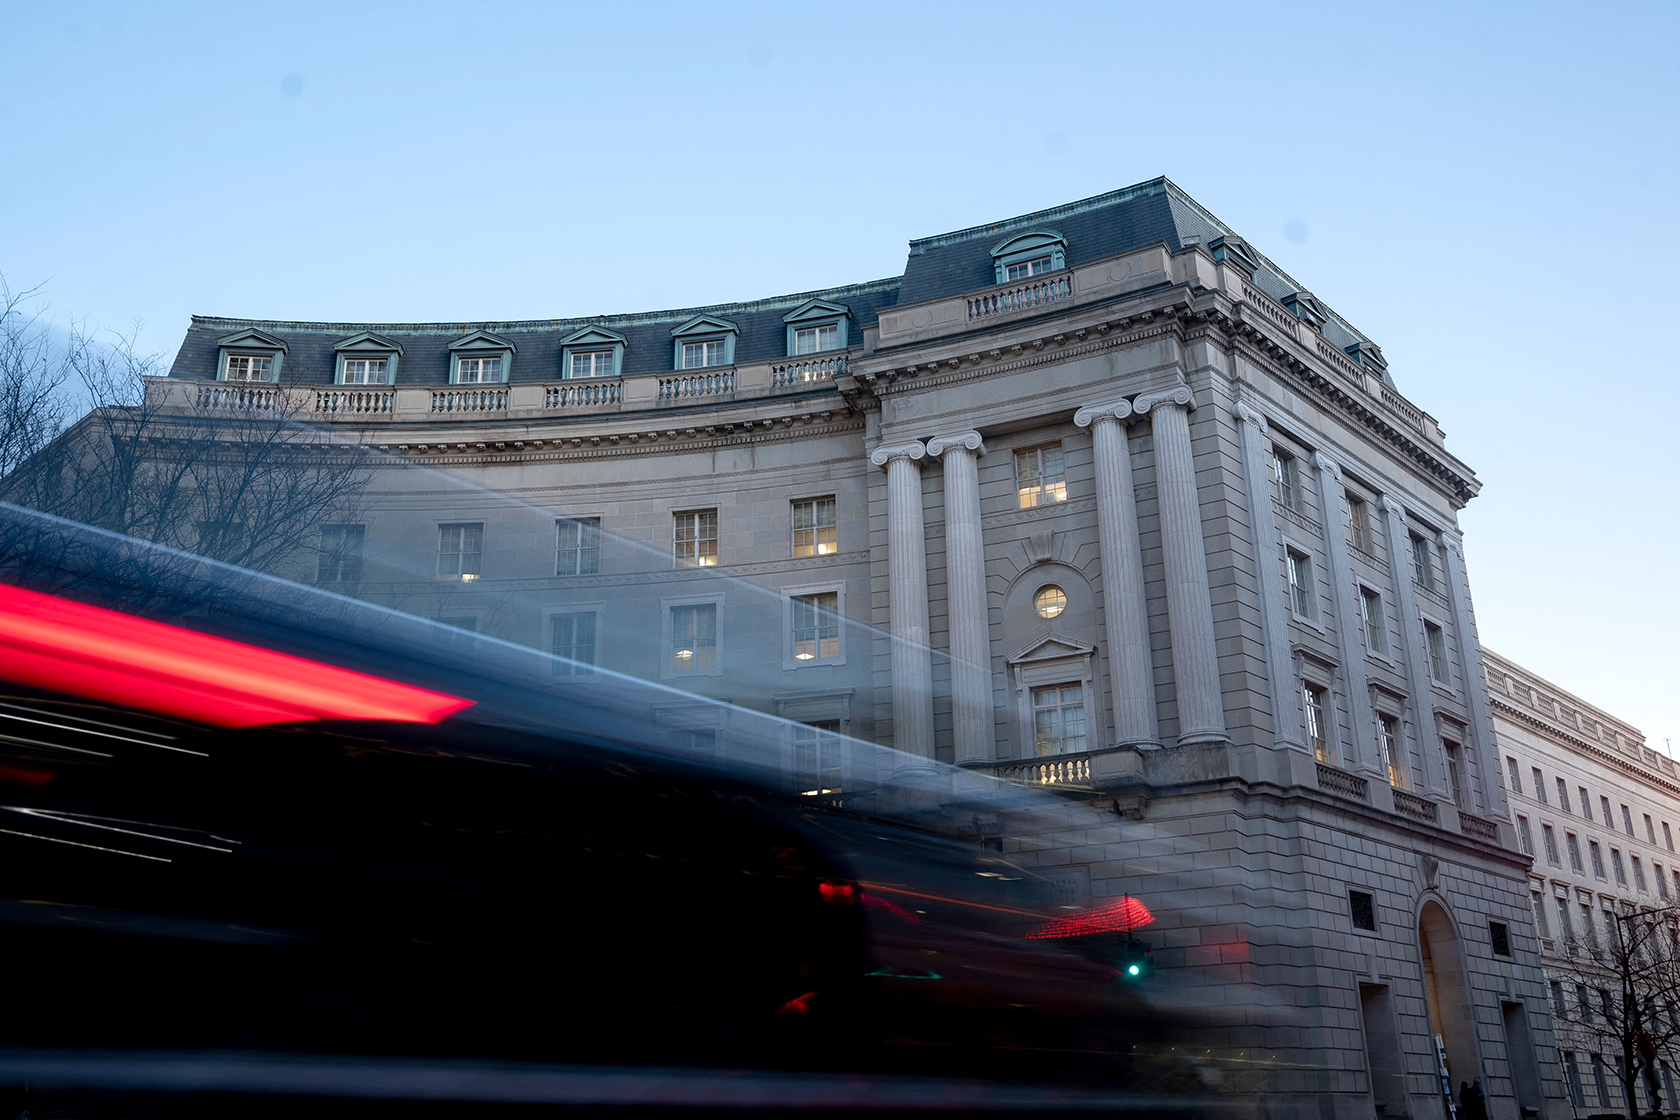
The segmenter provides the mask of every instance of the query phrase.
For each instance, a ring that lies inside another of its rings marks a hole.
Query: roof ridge
[[[918,248],[940,247],[1056,220],[1060,218],[1160,193],[1172,185],[1164,175],[1150,180],[1081,200],[1010,218],[932,236],[910,240],[909,245],[913,253]]]

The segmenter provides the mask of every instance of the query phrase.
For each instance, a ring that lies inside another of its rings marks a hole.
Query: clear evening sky
[[[907,240],[1067,202],[1165,173],[1382,346],[1401,391],[1434,415],[1485,486],[1461,517],[1481,634],[1488,645],[1642,729],[1655,748],[1680,735],[1680,573],[1676,569],[1677,290],[1680,182],[1680,5],[1193,4],[677,5],[45,4],[0,0],[0,272],[16,287],[47,281],[55,318],[140,331],[143,347],[172,354],[192,313],[341,322],[535,318],[644,310],[761,297],[898,274]]]

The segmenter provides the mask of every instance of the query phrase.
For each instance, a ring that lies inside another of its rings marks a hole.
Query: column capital
[[[1315,451],[1312,456],[1312,461],[1316,469],[1329,473],[1339,481],[1342,477],[1342,467],[1322,451]]]
[[[1378,509],[1386,514],[1391,512],[1403,520],[1405,515],[1404,502],[1386,493],[1380,493],[1377,499]]]
[[[926,442],[926,453],[933,458],[942,458],[947,452],[960,448],[978,454],[984,454],[983,437],[976,431],[971,430],[954,434],[937,436]]]
[[[1246,403],[1239,401],[1236,405],[1236,414],[1241,421],[1250,424],[1255,425],[1262,434],[1267,433],[1269,425],[1266,416]]]
[[[900,445],[879,447],[869,455],[870,463],[879,468],[885,468],[893,460],[903,458],[913,462],[922,459],[926,453],[924,446],[919,440]]]
[[[1124,421],[1134,414],[1133,403],[1121,397],[1118,401],[1101,405],[1090,405],[1082,407],[1075,413],[1074,420],[1076,426],[1083,428],[1102,420]]]
[[[1194,395],[1188,386],[1181,385],[1170,389],[1140,396],[1132,402],[1133,413],[1142,416],[1163,405],[1175,405],[1191,411],[1195,406]]]

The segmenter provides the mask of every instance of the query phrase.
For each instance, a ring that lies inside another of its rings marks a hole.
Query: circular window
[[[1035,609],[1040,616],[1047,619],[1054,618],[1063,613],[1067,604],[1067,597],[1062,589],[1055,585],[1046,585],[1035,594],[1033,602]]]

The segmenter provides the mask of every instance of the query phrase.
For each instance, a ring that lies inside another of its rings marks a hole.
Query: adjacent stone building
[[[1090,826],[999,842],[1082,904],[1128,892],[1147,899],[1162,997],[1184,1001],[1205,1027],[1206,1054],[1232,1091],[1258,1094],[1272,1116],[1439,1116],[1441,1061],[1453,1083],[1480,1076],[1500,1120],[1570,1109],[1530,909],[1530,864],[1509,818],[1456,516],[1480,485],[1427,413],[1403,397],[1378,346],[1167,180],[912,243],[900,277],[726,306],[579,319],[455,324],[334,324],[195,318],[161,392],[182,408],[237,413],[295,407],[322,432],[369,447],[373,479],[359,512],[325,531],[313,580],[557,654],[556,673],[600,665],[788,717],[790,778],[800,790],[844,787],[846,735],[1066,792]],[[729,708],[697,699],[661,713],[673,736],[726,753]]]

